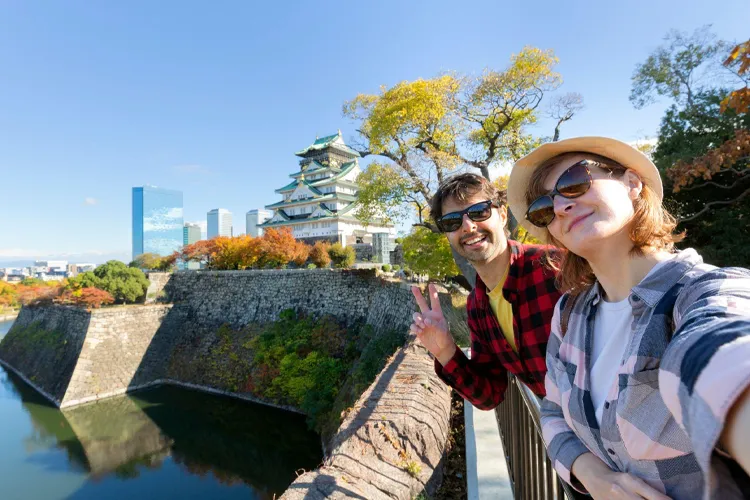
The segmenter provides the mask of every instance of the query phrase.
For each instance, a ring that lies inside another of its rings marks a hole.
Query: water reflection
[[[307,430],[301,416],[261,406],[173,387],[158,388],[61,411],[50,405],[37,393],[12,374],[0,370],[0,421],[4,424],[0,433],[0,446],[6,443],[22,451],[6,453],[0,461],[0,466],[6,465],[5,473],[0,476],[0,490],[3,498],[15,498],[4,493],[13,492],[20,480],[12,478],[14,472],[27,475],[24,481],[45,481],[45,489],[20,492],[16,498],[33,499],[61,498],[72,499],[112,498],[270,498],[281,493],[295,478],[295,470],[316,468],[322,458],[318,437]],[[16,435],[8,434],[19,425],[26,430]]]

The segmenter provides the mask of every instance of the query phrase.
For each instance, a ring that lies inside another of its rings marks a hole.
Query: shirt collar
[[[649,307],[655,307],[662,298],[689,270],[703,262],[702,258],[693,248],[688,248],[677,253],[675,257],[664,263],[657,273],[649,274],[639,283],[631,289],[630,299],[632,303],[641,300]],[[585,295],[585,301],[591,305],[596,305],[603,298],[603,291],[599,283],[595,282]]]

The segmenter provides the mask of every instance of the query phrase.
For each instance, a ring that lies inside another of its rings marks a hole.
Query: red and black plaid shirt
[[[504,336],[496,316],[491,308],[487,288],[478,276],[475,287],[467,299],[468,323],[471,335],[471,359],[467,358],[460,349],[444,367],[435,359],[435,369],[438,376],[477,408],[488,410],[495,408],[502,400],[508,384],[507,371],[513,373],[535,393],[541,397],[545,395],[544,381],[546,373],[545,355],[554,308],[561,294],[555,286],[555,272],[545,265],[543,258],[545,254],[559,252],[557,249],[535,245],[525,245],[508,240],[511,251],[508,275],[503,286],[503,296],[512,305],[514,337],[518,353],[514,351]]]

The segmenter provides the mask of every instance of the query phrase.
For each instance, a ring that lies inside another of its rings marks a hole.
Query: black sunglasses
[[[592,183],[592,179],[590,169],[591,166],[602,166],[599,162],[588,160],[583,160],[576,163],[563,172],[558,179],[553,190],[549,193],[541,196],[532,202],[529,206],[526,213],[526,219],[537,227],[545,228],[555,219],[554,204],[554,196],[559,195],[569,199],[580,197],[588,191]]]
[[[466,215],[473,221],[478,222],[484,221],[490,218],[492,214],[492,207],[500,207],[491,200],[481,202],[477,203],[461,211],[451,212],[440,217],[436,222],[439,230],[444,233],[453,232],[459,229],[463,223],[463,216]]]

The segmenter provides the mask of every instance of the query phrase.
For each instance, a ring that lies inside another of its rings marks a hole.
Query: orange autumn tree
[[[260,256],[258,262],[258,267],[265,268],[283,268],[293,261],[297,263],[301,261],[302,265],[306,261],[309,254],[309,247],[303,243],[294,238],[289,228],[282,228],[278,229],[268,228],[260,239]]]

